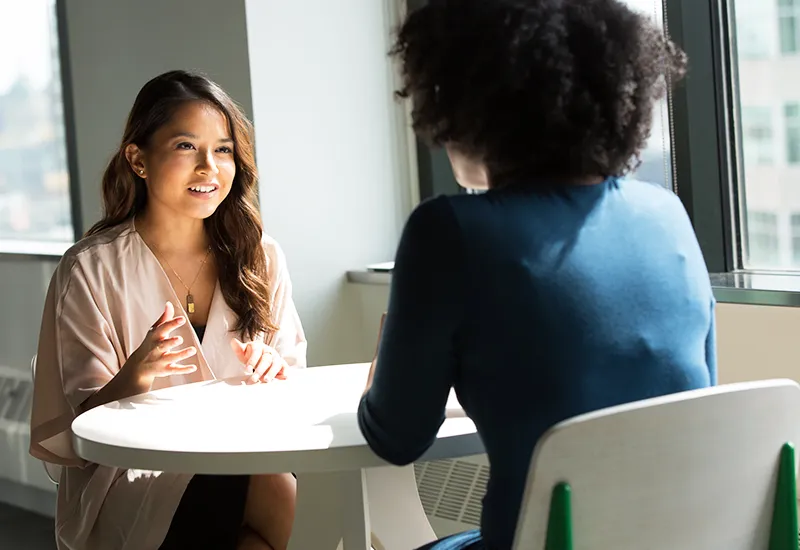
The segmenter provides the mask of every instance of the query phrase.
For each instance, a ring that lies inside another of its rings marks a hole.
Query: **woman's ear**
[[[142,150],[135,144],[130,144],[126,146],[124,153],[129,164],[134,173],[140,177],[145,178],[146,176],[146,169],[144,163],[144,155]]]

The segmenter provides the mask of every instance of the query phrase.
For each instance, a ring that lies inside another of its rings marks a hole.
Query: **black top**
[[[640,181],[611,178],[602,185],[569,187],[555,192],[533,192],[498,189],[483,194],[436,198],[420,205],[408,220],[397,252],[388,307],[372,386],[358,409],[361,429],[372,450],[389,462],[403,465],[417,460],[432,445],[443,419],[450,388],[454,386],[463,409],[474,421],[488,454],[491,474],[483,507],[482,534],[487,548],[510,550],[533,449],[540,436],[554,423],[585,412],[645,398],[707,386],[716,382],[713,301],[709,277],[693,228],[679,199],[664,189]]]
[[[204,325],[193,325],[193,327],[197,335],[198,339],[198,341],[202,344],[206,328],[206,326]]]

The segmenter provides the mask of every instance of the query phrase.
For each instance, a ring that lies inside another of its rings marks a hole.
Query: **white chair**
[[[51,482],[58,485],[62,470],[62,467],[63,466],[42,461],[43,466],[46,473]],[[35,384],[36,365],[37,357],[38,356],[34,355],[31,361],[31,368],[32,378]]]
[[[798,534],[795,444],[800,446],[800,385],[792,381],[774,380],[723,386],[650,399],[582,415],[556,425],[541,438],[534,452],[514,544],[514,550],[644,550],[798,550]]]

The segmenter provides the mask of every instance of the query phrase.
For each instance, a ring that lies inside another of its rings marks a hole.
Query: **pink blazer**
[[[175,293],[163,269],[130,222],[78,242],[63,257],[54,274],[46,298],[39,341],[31,422],[31,454],[44,461],[64,465],[59,485],[56,514],[56,534],[59,550],[127,549],[134,550],[157,549],[166,534],[173,515],[191,476],[148,471],[125,470],[88,463],[76,455],[73,448],[71,426],[86,399],[110,380],[140,344],[168,300],[180,314],[184,300]],[[203,380],[222,379],[245,373],[230,346],[237,315],[227,306],[218,284],[212,301],[202,347],[189,323],[173,332],[198,348],[198,355],[187,361],[198,365],[198,370],[190,375],[157,379],[153,389]],[[263,246],[267,261],[274,319],[280,329],[266,340],[293,367],[306,367],[306,339],[293,301],[291,283],[283,253],[275,240],[264,236]]]

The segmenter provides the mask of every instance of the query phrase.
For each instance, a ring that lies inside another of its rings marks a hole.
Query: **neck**
[[[170,255],[177,252],[184,253],[203,253],[209,248],[209,240],[204,227],[203,220],[173,215],[159,216],[148,209],[143,214],[136,217],[135,222],[136,229],[148,243],[155,246],[163,254]]]

